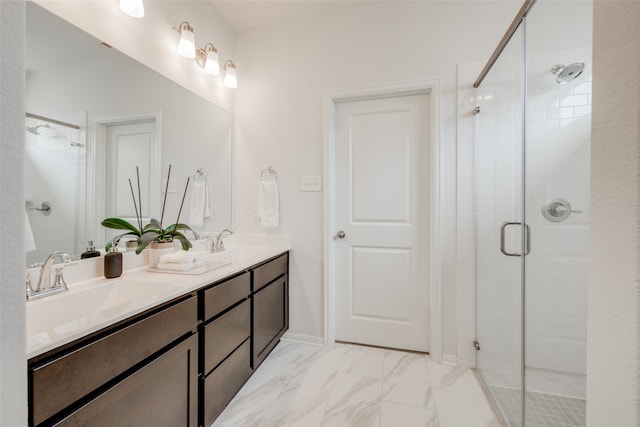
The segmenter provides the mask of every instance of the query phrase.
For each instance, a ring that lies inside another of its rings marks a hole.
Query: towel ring
[[[262,170],[260,176],[260,180],[263,181],[264,181],[264,177],[265,173],[270,174],[272,174],[274,177],[274,181],[277,182],[278,180],[278,176],[277,171],[272,167],[274,166],[269,166],[266,170]]]
[[[193,181],[196,182],[205,182],[207,178],[206,171],[200,167],[193,176]]]

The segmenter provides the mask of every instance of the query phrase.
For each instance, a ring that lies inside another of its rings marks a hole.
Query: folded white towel
[[[186,271],[191,270],[196,267],[195,266],[193,262],[189,262],[185,263],[158,263],[156,267],[158,269],[163,270],[182,271]]]
[[[195,226],[202,226],[204,223],[204,218],[210,217],[210,208],[209,191],[206,179],[200,182],[192,182],[191,190],[190,211],[190,225]]]
[[[158,269],[164,270],[181,271],[188,271],[197,268],[205,266],[205,262],[204,259],[195,259],[195,261],[174,263],[175,262],[158,263],[156,267]]]
[[[279,226],[279,193],[277,181],[268,181],[270,182],[260,181],[259,198],[259,214],[262,227],[269,228],[275,228]]]
[[[189,263],[193,263],[195,258],[194,253],[189,252],[182,250],[180,250],[175,252],[163,255],[159,259],[159,263],[165,264],[170,263],[178,264]]]

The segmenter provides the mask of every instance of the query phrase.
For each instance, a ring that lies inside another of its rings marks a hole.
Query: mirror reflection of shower
[[[551,72],[557,76],[555,81],[559,84],[565,84],[572,81],[581,75],[584,70],[585,64],[586,63],[581,62],[577,63],[573,63],[567,66],[560,64],[555,65],[551,68]]]
[[[44,125],[31,126],[33,127],[26,126],[26,130],[31,133],[35,135],[41,135],[39,129],[39,128],[50,129],[50,128],[49,124],[42,124]]]
[[[26,254],[27,266],[43,260],[53,251],[64,249],[70,253],[77,254],[82,250],[84,224],[78,223],[76,217],[85,210],[85,197],[86,151],[84,123],[82,113],[73,113],[62,116],[76,123],[83,123],[83,127],[72,123],[26,112],[25,129],[25,154],[24,158],[25,182],[24,196],[27,215],[33,236],[33,245],[27,245],[30,249]],[[43,202],[54,208],[45,212]]]

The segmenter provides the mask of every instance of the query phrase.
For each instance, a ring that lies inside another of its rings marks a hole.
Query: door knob
[[[336,235],[337,238],[342,239],[346,236],[345,232],[342,230],[341,230],[337,232]]]

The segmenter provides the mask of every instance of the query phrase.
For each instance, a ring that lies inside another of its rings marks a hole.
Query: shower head
[[[574,63],[566,66],[558,64],[551,68],[551,72],[557,76],[555,81],[559,84],[565,84],[573,80],[582,74],[584,69],[585,63]]]
[[[42,127],[43,128],[48,129],[51,127],[47,124],[43,124],[45,125],[39,125],[34,127],[30,127],[26,126],[26,130],[31,133],[35,135],[40,135],[40,133],[38,129]]]

